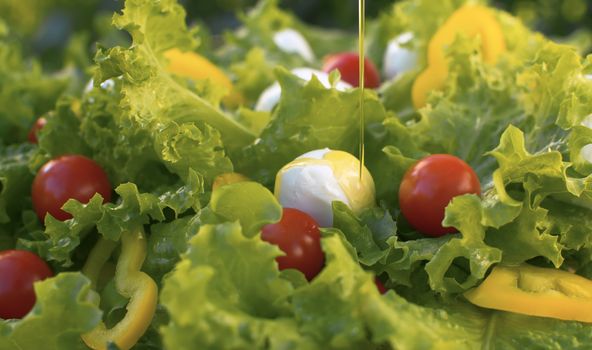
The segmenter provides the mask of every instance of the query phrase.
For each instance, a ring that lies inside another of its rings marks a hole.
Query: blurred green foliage
[[[539,30],[549,35],[562,36],[568,35],[575,30],[585,28],[592,29],[592,1],[587,0],[507,0],[505,1],[496,1],[502,7],[515,14],[530,26]]]
[[[40,29],[44,21],[50,16],[57,13],[69,13],[74,15],[70,20],[74,27],[83,27],[92,22],[92,17],[102,0],[83,0],[79,1],[65,0],[2,0],[0,3],[0,16],[14,32],[20,33],[22,36],[33,35]]]
[[[124,1],[104,0],[1,0],[0,5],[0,16],[12,27],[26,35],[32,35],[49,15],[58,12],[70,14],[73,28],[77,29],[93,23],[92,17],[102,11],[112,11],[121,7]],[[494,4],[518,15],[529,24],[538,28],[548,34],[556,34],[565,35],[577,28],[584,26],[592,28],[592,0],[496,0]],[[344,28],[355,28],[357,18],[358,0],[281,0],[281,6],[295,12],[299,17],[310,23],[326,26]],[[222,0],[210,1],[180,0],[187,9],[190,18],[216,24],[217,21],[227,24],[233,21],[231,17],[235,12],[245,10],[254,5],[257,0]],[[373,17],[386,8],[390,7],[396,0],[368,0],[366,6],[368,16]]]
[[[492,3],[517,15],[530,25],[550,35],[566,35],[578,28],[587,27],[592,29],[592,0],[493,0]],[[281,0],[282,7],[292,10],[301,18],[310,23],[325,26],[344,28],[355,28],[357,19],[358,0]],[[194,1],[186,0],[185,4],[192,17],[206,19],[223,15],[229,12],[245,9],[255,4],[255,0]],[[379,12],[391,6],[396,0],[367,0],[366,5],[367,15],[374,18]]]
[[[72,39],[77,40],[79,45],[84,45],[83,39],[88,41],[88,46],[97,41],[109,46],[122,40],[109,26],[111,14],[123,6],[123,0],[0,0],[0,18],[6,22],[11,32],[21,38],[25,47],[29,44],[32,53],[42,56],[42,62],[47,57],[51,58],[62,53]],[[579,41],[590,40],[592,29],[592,0],[492,0],[493,4],[516,14],[532,27],[552,36],[566,36],[576,32],[570,40]],[[280,0],[281,6],[293,12],[306,22],[321,26],[355,30],[357,25],[358,0]],[[241,11],[247,11],[258,0],[179,0],[187,9],[189,21],[205,23],[214,34],[237,27],[238,23],[235,14]],[[391,7],[396,0],[368,0],[366,6],[368,18],[374,18],[380,12]]]

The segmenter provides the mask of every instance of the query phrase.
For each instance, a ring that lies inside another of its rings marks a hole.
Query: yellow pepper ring
[[[242,96],[234,87],[229,77],[220,69],[214,64],[206,58],[194,52],[183,52],[176,48],[165,51],[164,56],[168,61],[167,71],[182,77],[187,77],[196,80],[209,80],[215,85],[223,87],[227,93],[223,100],[226,105],[233,107],[238,106],[245,101]]]
[[[433,90],[439,90],[445,85],[448,74],[448,68],[445,55],[445,48],[451,44],[460,33],[470,37],[480,36],[483,59],[485,63],[495,64],[502,53],[506,51],[506,47],[503,30],[491,10],[485,6],[468,4],[462,7],[453,13],[434,35],[428,44],[428,66],[416,79],[412,88],[412,99],[415,107],[420,108],[426,105],[429,93]]]
[[[463,295],[472,303],[482,307],[534,316],[549,317],[564,320],[571,320],[592,323],[592,281],[581,276],[561,270],[550,268],[543,268],[525,265],[511,267],[505,266],[496,266],[479,287],[468,291]]]
[[[122,250],[116,267],[115,278],[115,285],[118,293],[130,300],[126,308],[127,312],[123,319],[112,328],[108,330],[103,322],[90,332],[81,336],[83,340],[91,349],[100,350],[107,349],[108,343],[115,343],[121,350],[127,350],[134,346],[149,326],[156,310],[158,291],[156,283],[146,274],[140,270],[146,255],[146,241],[142,229],[140,228],[136,230],[123,233],[122,238]],[[107,261],[116,246],[115,242],[107,240],[101,238],[92,250],[86,263],[82,270],[85,275],[90,278],[92,286],[96,286],[99,274],[103,266]]]

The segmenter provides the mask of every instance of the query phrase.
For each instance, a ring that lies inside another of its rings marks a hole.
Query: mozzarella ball
[[[592,144],[588,144],[581,148],[580,153],[581,155],[587,162],[592,163]]]
[[[592,163],[592,144],[588,144],[581,148],[580,153],[581,155],[587,162]],[[592,114],[586,117],[581,123],[581,125],[586,127],[592,129]]]
[[[390,41],[384,56],[383,67],[384,74],[387,79],[391,79],[400,74],[414,69],[417,65],[417,53],[409,48],[404,47],[404,45],[410,42],[413,38],[413,34],[410,32],[405,32]]]
[[[255,111],[263,111],[270,112],[278,104],[282,94],[281,86],[276,82],[265,90],[263,92],[260,96],[255,106]],[[331,84],[328,73],[308,68],[297,68],[290,71],[295,75],[304,81],[309,82],[314,75],[324,87],[328,89],[331,88]],[[341,81],[336,81],[335,87],[337,90],[342,91],[352,88],[351,84]]]
[[[284,52],[292,54],[292,53],[300,55],[304,60],[308,62],[312,62],[315,60],[315,56],[307,40],[303,37],[301,33],[293,29],[289,28],[277,32],[274,34],[273,39],[274,42],[277,47]]]
[[[333,223],[332,201],[341,201],[351,208],[354,213],[358,214],[364,209],[375,205],[375,184],[369,171],[364,166],[361,180],[359,176],[360,161],[348,152],[336,151],[327,148],[306,153],[283,167],[276,176],[275,189],[275,196],[283,207],[299,209],[313,217],[321,227],[330,227]]]

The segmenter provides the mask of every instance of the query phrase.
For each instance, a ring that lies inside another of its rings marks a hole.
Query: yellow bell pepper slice
[[[506,46],[503,31],[494,14],[489,8],[480,5],[468,4],[455,11],[439,29],[429,42],[428,49],[428,67],[417,77],[412,89],[412,97],[415,108],[420,108],[425,106],[430,91],[442,89],[448,76],[448,66],[446,61],[445,52],[446,47],[453,43],[457,36],[461,34],[470,37],[478,36],[481,38],[483,61],[490,64],[495,64],[502,53],[506,51]]]
[[[464,293],[465,298],[474,304],[482,307],[528,315],[584,322],[592,322],[592,281],[581,276],[566,271],[550,268],[543,268],[526,265],[519,266],[496,266],[480,286]]]
[[[183,52],[176,48],[165,51],[164,56],[168,61],[167,71],[176,75],[189,78],[196,80],[208,80],[218,86],[225,87],[227,94],[222,101],[227,105],[233,107],[237,106],[244,102],[242,95],[236,91],[232,82],[226,74],[214,64],[206,58],[194,52]]]
[[[95,350],[101,350],[106,349],[109,343],[115,343],[121,350],[127,350],[134,346],[148,328],[155,313],[157,304],[158,290],[157,286],[153,279],[140,270],[146,255],[146,240],[141,228],[136,230],[123,233],[121,240],[122,242],[121,254],[116,266],[115,277],[115,284],[117,291],[123,296],[130,299],[126,308],[127,312],[123,319],[112,328],[108,330],[103,322],[92,331],[83,335],[82,338],[86,345]],[[117,244],[112,241],[106,240],[101,238],[92,250],[82,271],[91,281],[92,286],[96,287],[101,271]]]
[[[213,181],[212,190],[216,190],[218,188],[235,183],[242,182],[246,182],[251,180],[247,177],[239,173],[233,172],[228,172],[230,173],[225,173],[217,176]]]

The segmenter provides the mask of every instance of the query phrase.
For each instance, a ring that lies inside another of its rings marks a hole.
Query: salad
[[[65,59],[62,70],[49,73],[36,58],[27,56],[15,30],[0,18],[0,349],[586,349],[592,347],[592,57],[584,57],[589,47],[562,44],[530,29],[512,15],[489,6],[486,1],[446,0],[404,0],[368,23],[365,89],[359,89],[356,34],[311,27],[279,8],[277,0],[264,0],[240,17],[243,25],[210,47],[207,27],[187,26],[183,7],[175,0],[126,0],[123,11],[113,14],[112,27],[129,35],[130,42],[114,45],[98,42],[95,54],[80,48],[80,38],[72,41],[69,52],[79,59]],[[363,102],[365,155],[358,154],[360,98]]]

